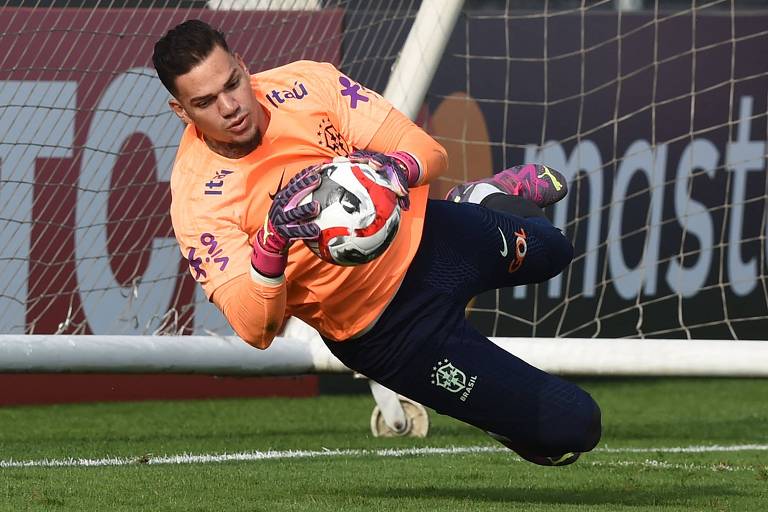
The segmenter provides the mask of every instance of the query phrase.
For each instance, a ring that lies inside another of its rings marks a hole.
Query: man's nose
[[[220,112],[223,117],[230,117],[237,113],[239,109],[239,105],[235,99],[227,95],[221,95],[219,105]]]

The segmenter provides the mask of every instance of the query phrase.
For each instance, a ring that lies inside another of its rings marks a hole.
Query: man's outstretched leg
[[[364,335],[344,343],[328,342],[329,349],[347,366],[416,401],[488,432],[528,461],[545,465],[562,465],[574,461],[577,453],[591,450],[599,440],[601,427],[599,408],[590,395],[574,384],[540,370],[494,344],[474,328],[465,317],[464,308],[472,296],[489,289],[543,281],[562,271],[570,262],[573,249],[566,237],[543,216],[539,207],[528,199],[498,192],[482,205],[429,200],[421,243],[397,294],[372,329]]]
[[[567,183],[563,175],[557,171],[542,165],[534,164],[527,164],[510,168],[488,178],[456,186],[447,195],[446,200],[458,203],[474,203],[499,212],[524,218],[542,218],[542,222],[547,222],[541,208],[548,206],[564,198],[567,193]],[[571,464],[580,457],[579,451],[550,454],[538,453],[516,443],[503,435],[488,431],[489,435],[530,462],[546,466],[559,466]],[[585,435],[587,450],[597,444],[601,434],[601,411],[595,402],[591,418],[586,423],[589,427]]]
[[[436,411],[478,427],[526,460],[540,465],[555,466],[570,464],[582,453],[592,450],[599,440],[601,431],[599,407],[589,394],[574,384],[536,368],[493,343],[480,333],[464,318],[463,309],[438,290],[419,290],[418,283],[406,282],[399,293],[406,300],[393,302],[372,331],[357,339],[343,343],[327,342],[330,351],[345,364],[391,389]]]

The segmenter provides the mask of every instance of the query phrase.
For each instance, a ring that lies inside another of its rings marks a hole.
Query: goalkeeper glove
[[[263,227],[258,230],[253,246],[251,261],[253,268],[264,276],[273,278],[282,275],[287,264],[288,249],[295,240],[316,240],[320,234],[320,226],[310,221],[320,213],[320,205],[316,200],[304,205],[298,205],[305,197],[320,186],[321,180],[319,164],[305,168],[294,176],[284,188],[278,190],[273,197],[273,202],[265,219]]]
[[[353,162],[367,163],[376,169],[392,186],[399,199],[400,206],[404,210],[408,210],[410,203],[409,196],[409,187],[417,184],[421,175],[421,168],[417,159],[408,152],[400,151],[389,153],[382,153],[360,150],[352,153],[349,158]]]

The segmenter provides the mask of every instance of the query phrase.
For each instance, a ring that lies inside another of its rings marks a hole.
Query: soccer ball
[[[305,240],[305,244],[324,261],[343,266],[358,265],[372,261],[386,250],[396,235],[400,221],[400,208],[397,197],[387,180],[369,165],[345,160],[326,164],[321,167],[321,185],[303,200],[302,204],[317,200],[320,205],[320,214],[313,220],[321,229],[320,238],[316,241]]]

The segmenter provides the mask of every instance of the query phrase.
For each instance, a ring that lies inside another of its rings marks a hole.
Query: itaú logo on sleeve
[[[288,89],[279,91],[274,89],[264,97],[275,107],[279,109],[279,105],[284,103],[289,100],[300,100],[307,96],[308,92],[304,84],[297,81],[295,81],[292,88],[289,91]]]

